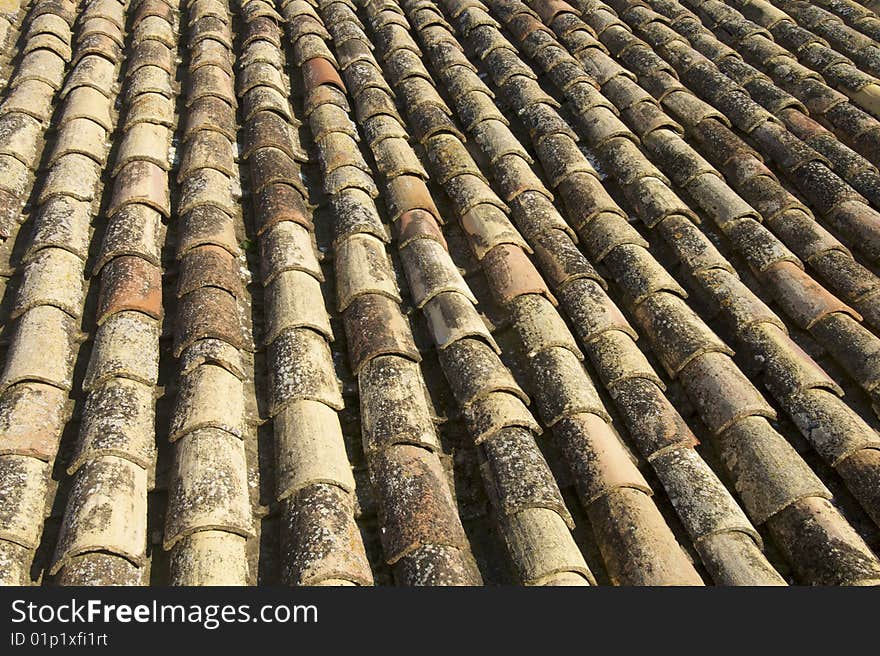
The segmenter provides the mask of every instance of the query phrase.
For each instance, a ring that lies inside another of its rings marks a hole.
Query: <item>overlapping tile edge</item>
[[[880,291],[875,263],[880,252],[880,18],[855,0],[611,0],[367,1],[171,0],[34,0],[0,19],[0,39],[15,40],[0,110],[0,232],[4,240],[4,367],[0,382],[0,582],[66,585],[358,585],[597,584],[682,585],[879,584],[880,443],[871,409],[880,406]]]

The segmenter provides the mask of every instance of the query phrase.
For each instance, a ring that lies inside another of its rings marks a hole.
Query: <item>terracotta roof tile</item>
[[[748,585],[877,583],[880,570],[867,524],[880,522],[880,438],[868,413],[880,409],[880,284],[878,276],[880,189],[880,19],[853,0],[569,0],[366,0],[238,0],[91,0],[78,9],[68,0],[36,0],[14,18],[0,16],[0,40],[19,35],[0,57],[7,85],[0,97],[0,218],[6,351],[0,378],[1,582],[67,585],[155,584],[424,585],[592,585],[596,566],[612,584]],[[257,459],[258,429],[275,443]],[[816,457],[802,457],[793,430],[800,433]],[[700,436],[718,455],[696,449]],[[58,510],[43,532],[46,508]],[[572,534],[575,517],[589,529]]]
[[[137,310],[157,320],[162,318],[161,279],[161,269],[141,257],[133,256],[121,256],[110,261],[102,271],[102,284],[98,304],[97,324],[100,324],[110,316],[118,312],[129,310]]]

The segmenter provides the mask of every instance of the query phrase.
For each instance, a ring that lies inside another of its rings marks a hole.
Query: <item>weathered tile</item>
[[[39,197],[39,202],[43,203],[56,196],[67,196],[76,200],[87,201],[93,201],[100,176],[100,165],[87,156],[77,153],[68,153],[57,159],[45,178]]]
[[[111,215],[130,204],[141,204],[146,205],[156,210],[166,217],[170,216],[170,193],[168,187],[167,175],[163,169],[150,161],[142,160],[136,160],[128,163],[118,174],[114,185],[113,194],[108,211]]]
[[[246,432],[244,398],[242,381],[224,368],[211,364],[203,364],[180,378],[169,430],[169,440],[174,441],[183,439],[202,429],[213,429],[212,433],[221,431],[237,438],[243,438]]]
[[[1,115],[0,120],[0,153],[10,155],[16,158],[26,165],[31,165],[37,154],[37,143],[41,130],[41,123],[33,117],[16,112],[11,112]]]
[[[237,172],[234,160],[233,145],[225,135],[214,131],[201,130],[197,132],[187,140],[186,147],[180,159],[177,177],[178,182],[182,182],[195,172],[207,168],[214,169],[230,177],[234,176]]]
[[[269,63],[256,61],[239,70],[236,76],[236,85],[238,93],[242,94],[255,87],[260,86],[264,86],[272,88],[282,94],[289,93],[279,70]]]
[[[40,305],[26,312],[17,320],[7,353],[5,365],[0,381],[0,392],[18,382],[28,381],[41,382],[58,387],[63,390],[70,390],[72,386],[73,365],[76,354],[76,335],[77,327],[72,317],[60,309],[52,306]]]
[[[2,566],[0,570],[0,581],[3,585],[12,586],[22,586],[31,584],[30,570],[33,552],[28,548],[7,540],[0,540],[0,562]]]
[[[362,189],[374,198],[379,198],[379,190],[372,178],[368,173],[358,166],[342,166],[334,170],[324,177],[324,192],[331,196],[338,193],[344,189],[351,187]]]
[[[424,210],[430,213],[442,224],[443,220],[424,181],[420,178],[413,176],[400,176],[389,181],[385,197],[389,219],[396,222],[403,213],[416,209]]]
[[[237,102],[232,78],[221,66],[207,65],[198,68],[190,74],[190,82],[192,91],[187,95],[187,106],[191,106],[197,101],[206,98],[215,98],[220,100],[232,107],[237,107]]]
[[[417,361],[421,358],[414,342],[411,330],[397,303],[384,295],[370,294],[355,298],[345,312],[345,330],[352,370],[357,375],[365,363],[372,358],[380,355],[397,354]]]
[[[175,467],[169,489],[169,507],[163,540],[165,548],[169,548],[182,539],[194,533],[214,529],[247,538],[253,535],[253,521],[248,499],[244,443],[223,430],[204,429],[192,433],[176,443]]]
[[[128,71],[131,73],[143,66],[156,66],[160,68],[170,75],[173,75],[175,71],[174,60],[171,49],[160,42],[153,39],[138,42],[132,49],[131,58]]]
[[[103,57],[93,54],[82,57],[69,76],[61,93],[62,97],[66,97],[73,89],[84,86],[94,88],[109,98],[116,86],[116,73],[114,63]]]
[[[457,137],[447,134],[438,134],[428,140],[425,146],[429,160],[432,166],[433,175],[439,184],[444,185],[455,177],[465,175],[475,176],[488,184],[485,177],[471,157],[464,145]]]
[[[108,316],[118,312],[132,310],[141,312],[157,320],[162,318],[161,269],[141,257],[126,255],[113,259],[102,268],[101,285],[98,301],[97,320],[99,325],[105,321]]]
[[[233,188],[232,182],[229,176],[213,168],[203,168],[195,171],[184,180],[180,187],[180,195],[178,211],[183,215],[202,207],[214,207],[230,215],[234,215],[236,211],[236,202],[235,197],[239,191]]]
[[[154,209],[142,204],[131,204],[123,207],[110,218],[105,232],[98,259],[93,270],[98,271],[108,262],[115,257],[130,255],[140,257],[158,267],[160,263],[160,240],[162,215]]]
[[[268,285],[280,274],[286,271],[300,271],[310,274],[319,281],[323,281],[324,277],[317,257],[311,234],[307,229],[296,223],[288,221],[284,221],[276,224],[264,233],[264,238],[260,240],[261,266],[263,284]]]
[[[451,118],[437,105],[433,103],[423,103],[410,111],[410,121],[413,126],[413,134],[422,145],[433,136],[442,133],[448,133],[457,137],[462,141],[466,140],[465,136],[458,128]]]
[[[359,149],[355,140],[348,134],[336,131],[327,133],[318,144],[318,152],[322,170],[328,175],[338,168],[345,167],[356,167],[369,174],[371,170]]]
[[[327,84],[335,86],[343,92],[347,91],[345,84],[342,81],[337,70],[331,61],[323,58],[316,57],[302,63],[304,81],[307,89],[312,89]]]
[[[444,189],[451,199],[460,216],[482,203],[492,204],[507,212],[508,207],[492,190],[482,177],[470,174],[462,174],[452,178],[444,185]]]
[[[15,318],[38,306],[52,306],[60,309],[76,319],[81,316],[85,297],[84,274],[84,263],[78,256],[66,250],[55,248],[46,248],[37,252],[25,265],[17,296],[10,317]]]
[[[48,121],[51,111],[53,98],[55,94],[55,90],[51,84],[40,80],[31,79],[22,81],[10,89],[3,103],[4,112],[16,111],[32,117],[43,122]]]
[[[65,61],[57,53],[47,50],[37,50],[25,55],[19,65],[15,79],[17,85],[27,81],[34,80],[40,81],[49,85],[54,89],[60,89],[64,77]],[[71,75],[68,85],[82,84],[89,76],[88,66],[93,63],[90,61],[84,65],[78,66]],[[109,69],[112,75],[112,63]]]
[[[3,502],[0,506],[0,538],[10,541],[30,549],[35,549],[39,542],[44,516],[45,499],[49,474],[49,466],[46,462],[25,456],[17,455],[1,455],[0,460],[0,478]]]
[[[455,396],[461,406],[467,406],[494,393],[503,392],[514,395],[527,404],[529,399],[517,383],[510,372],[501,361],[495,350],[482,340],[476,339],[462,339],[449,345],[440,352],[440,359]]]
[[[305,34],[297,38],[293,44],[293,54],[292,63],[296,66],[303,67],[309,62],[315,60],[324,60],[334,67],[338,69],[336,59],[324,41],[323,38],[315,34]],[[311,64],[311,68],[324,66],[324,64]],[[321,79],[323,74],[319,74],[313,79]],[[316,85],[307,85],[312,89]],[[335,85],[337,80],[332,80]],[[333,76],[332,72],[327,75]],[[341,84],[341,77],[338,82]],[[340,89],[343,88],[336,84]]]
[[[351,496],[333,485],[317,484],[306,488],[290,501],[293,510],[285,514],[287,520],[283,529],[285,546],[291,556],[285,559],[284,580],[293,585],[338,585],[341,580],[348,584],[369,585],[373,584],[373,576],[364,552],[362,537],[354,520],[351,505]]]
[[[173,26],[160,15],[149,15],[144,17],[136,23],[134,32],[138,40],[154,39],[162,43],[170,48],[176,48],[176,37]]]
[[[179,367],[180,375],[187,375],[201,365],[210,364],[223,368],[245,382],[250,374],[245,370],[246,358],[244,353],[227,342],[217,339],[206,338],[196,342],[182,353],[179,360]]]
[[[235,297],[223,290],[215,287],[201,287],[179,299],[174,350],[177,357],[186,348],[199,339],[211,338],[223,340],[240,349],[245,345],[239,317],[239,310]]]
[[[735,488],[754,522],[760,524],[772,515],[796,500],[808,497],[827,498],[831,495],[802,459],[789,457],[793,449],[778,433],[774,432],[765,418],[752,417],[732,426],[719,440],[719,451],[731,474]],[[735,457],[733,446],[737,447]]]
[[[97,330],[91,357],[86,370],[83,388],[87,390],[92,389],[108,379],[114,377],[128,378],[152,386],[158,378],[159,359],[158,346],[160,327],[157,321],[139,312],[129,311],[122,311],[109,316]]]
[[[381,497],[387,500],[382,510],[383,523],[385,530],[381,535],[387,562],[392,564],[417,548],[427,544],[444,545],[461,548],[464,544],[465,536],[457,517],[447,481],[436,455],[418,447],[406,445],[398,445],[379,454],[372,479]]]
[[[491,392],[462,409],[462,414],[470,434],[477,445],[492,439],[502,430],[516,427],[521,428],[536,434],[541,434],[541,429],[528,409],[520,398],[506,392]]]
[[[301,158],[304,154],[298,139],[295,135],[295,131],[288,121],[273,111],[261,111],[256,113],[248,120],[246,130],[246,141],[247,145],[241,156],[248,159],[252,153],[260,149],[270,147],[279,149],[293,159]]]
[[[337,410],[341,410],[345,406],[341,394],[341,386],[334,370],[332,356],[326,338],[315,331],[305,328],[296,328],[283,331],[267,348],[273,364],[269,379],[270,395],[270,414],[275,414],[292,401],[305,399],[319,401]]]
[[[420,309],[424,304],[439,293],[453,291],[458,292],[476,304],[476,299],[445,249],[438,241],[427,239],[418,239],[410,242],[401,255],[413,300]]]
[[[488,472],[488,478],[491,482],[489,494],[497,499],[498,506],[505,515],[514,515],[526,508],[544,508],[554,510],[571,527],[574,523],[562,499],[560,492],[547,464],[532,435],[527,431],[516,428],[507,428],[485,443],[486,458],[481,464]]]
[[[556,300],[547,287],[537,270],[528,258],[525,252],[519,246],[508,244],[500,244],[487,253],[483,259],[483,267],[495,293],[502,304],[507,304],[523,294],[539,294],[545,296],[551,303],[556,304]]]
[[[140,123],[153,123],[167,127],[173,127],[175,123],[175,114],[173,101],[168,97],[159,93],[142,93],[128,103],[129,107],[122,124],[124,128],[129,128]]]
[[[303,195],[299,189],[291,185],[283,183],[273,183],[265,186],[255,194],[255,212],[258,223],[257,233],[261,234],[280,222],[289,221],[296,223],[307,229],[312,230],[311,214],[308,209]]]
[[[170,582],[174,585],[231,585],[242,586],[248,583],[249,571],[246,555],[246,537],[236,532],[227,531],[225,526],[219,529],[207,529],[190,532],[176,542],[170,553],[171,573]]]
[[[152,386],[125,378],[110,378],[89,393],[84,407],[76,449],[68,467],[70,473],[77,471],[86,462],[109,456],[127,460],[146,471],[152,467],[156,456],[155,431],[154,423],[155,413],[154,391]]]
[[[419,209],[413,209],[401,214],[397,223],[398,237],[398,248],[403,251],[412,240],[425,238],[435,240],[448,252],[448,246],[437,221],[429,212]]]
[[[123,167],[131,161],[144,160],[152,163],[166,171],[170,169],[171,164],[168,153],[170,131],[167,126],[148,122],[143,122],[130,126],[120,144],[112,174],[117,175]]]
[[[335,259],[338,305],[339,311],[344,311],[356,297],[368,294],[381,294],[397,302],[401,300],[392,267],[383,243],[371,235],[365,234],[355,234],[338,244]]]
[[[24,382],[7,389],[0,398],[0,433],[4,437],[0,453],[27,456],[52,463],[57,452],[66,417],[67,394],[59,388],[41,383],[31,382]]]
[[[80,554],[98,551],[121,555],[139,566],[146,564],[146,548],[147,476],[145,470],[127,460],[112,455],[86,462],[77,472],[70,492],[59,539],[50,572],[55,573],[71,558]]]
[[[349,493],[354,492],[355,482],[346,453],[343,435],[337,412],[320,401],[304,399],[289,402],[273,418],[276,449],[279,464],[276,483],[277,497],[282,500],[297,494],[301,489],[314,484],[335,485]]]
[[[313,275],[298,269],[292,269],[281,272],[266,286],[265,295],[271,306],[267,309],[264,342],[269,345],[284,331],[290,328],[309,328],[319,333],[329,340],[334,338],[328,314],[323,301],[320,283]]]
[[[392,178],[404,175],[418,176],[427,179],[428,175],[409,143],[405,139],[390,137],[371,145],[378,171],[387,178]]]
[[[109,99],[96,89],[89,87],[78,87],[70,92],[67,97],[62,112],[61,123],[65,124],[69,121],[79,118],[89,119],[108,131],[112,130],[113,124],[111,118],[111,103]]]
[[[388,355],[373,358],[361,371],[358,377],[361,408],[364,448],[367,452],[382,451],[398,444],[410,444],[434,451],[439,451],[440,447],[434,425],[424,380],[418,363],[398,356]]]
[[[663,364],[670,376],[677,376],[685,366],[701,356],[715,352],[732,356],[732,351],[694,314],[688,309],[680,298],[667,293],[660,293],[651,296],[636,308],[635,314],[640,320],[641,325],[652,341],[653,349]]]
[[[342,190],[331,199],[331,204],[335,218],[333,228],[334,242],[338,244],[355,234],[362,233],[371,235],[386,243],[390,241],[388,231],[379,214],[378,209],[369,194],[358,188],[347,188]]]
[[[434,297],[426,303],[423,309],[436,345],[441,350],[465,337],[476,337],[482,339],[498,353],[500,350],[488,329],[485,322],[468,299],[457,292],[444,292]]]
[[[201,130],[214,130],[224,135],[231,141],[235,141],[237,135],[235,115],[234,109],[220,98],[205,96],[191,102],[186,113],[184,136],[185,141],[191,138]]]
[[[177,287],[177,296],[181,297],[203,287],[215,287],[225,291],[237,298],[244,298],[244,286],[240,276],[239,264],[234,256],[227,250],[221,247],[213,245],[203,245],[189,250],[180,262]]]

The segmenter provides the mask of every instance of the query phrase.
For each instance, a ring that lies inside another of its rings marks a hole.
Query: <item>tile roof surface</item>
[[[315,0],[23,0],[0,13],[0,195],[2,366],[0,377],[0,583],[59,585],[858,585],[880,584],[880,24],[876,0]]]

